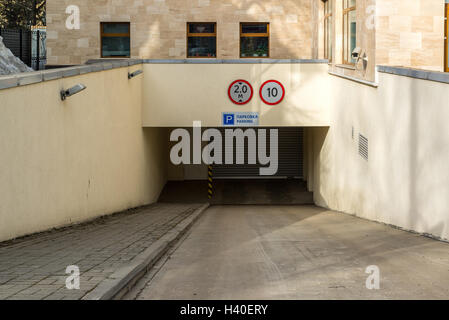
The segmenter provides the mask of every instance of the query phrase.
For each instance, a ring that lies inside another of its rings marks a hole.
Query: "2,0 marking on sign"
[[[282,102],[285,96],[285,89],[281,82],[274,80],[270,80],[268,81],[267,81],[261,86],[260,91],[260,96],[263,102],[268,105],[276,105]]]
[[[239,105],[243,105],[248,103],[252,99],[253,95],[253,89],[251,85],[248,81],[242,80],[235,80],[230,86],[228,90],[228,94],[231,101],[236,104]]]

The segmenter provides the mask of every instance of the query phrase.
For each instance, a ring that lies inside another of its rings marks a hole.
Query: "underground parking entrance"
[[[207,202],[218,205],[258,205],[294,205],[313,204],[313,193],[308,190],[307,183],[305,179],[305,127],[221,128],[201,128],[201,134],[195,135],[195,128],[184,128],[191,138],[189,142],[184,144],[184,150],[179,147],[180,142],[179,135],[173,134],[177,129],[171,129],[170,152],[184,158],[183,163],[175,164],[171,160],[168,166],[168,182],[161,194],[159,202],[177,202],[188,203]],[[204,159],[211,151],[213,159],[222,159],[211,163],[195,163],[195,154],[200,147]],[[202,136],[201,146],[195,146],[195,140]],[[207,134],[209,130],[214,130],[215,135],[212,139]],[[237,133],[243,134],[243,138],[239,137]],[[264,174],[263,169],[270,172]],[[186,152],[187,144],[190,149]],[[215,138],[219,134],[221,138]],[[215,146],[209,146],[215,142]],[[190,162],[186,161],[189,157]]]

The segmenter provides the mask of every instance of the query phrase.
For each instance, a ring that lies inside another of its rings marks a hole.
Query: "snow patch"
[[[10,50],[3,44],[3,39],[4,38],[0,37],[0,75],[4,75],[13,74],[24,72],[30,72],[34,70],[30,68],[25,64],[18,58],[14,56]]]

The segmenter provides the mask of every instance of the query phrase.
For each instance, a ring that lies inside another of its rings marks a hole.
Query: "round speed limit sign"
[[[274,80],[271,80],[267,81],[261,86],[260,91],[260,96],[263,102],[268,105],[276,105],[282,102],[285,96],[285,89],[283,85],[278,81]]]
[[[252,99],[253,95],[253,89],[251,85],[248,81],[242,80],[235,80],[230,86],[228,90],[228,93],[230,100],[234,103],[238,105],[242,105],[246,104]]]

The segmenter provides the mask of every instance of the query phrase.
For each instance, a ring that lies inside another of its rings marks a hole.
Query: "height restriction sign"
[[[285,89],[283,85],[278,81],[274,80],[270,80],[268,81],[267,81],[261,86],[260,91],[260,96],[263,102],[268,105],[276,105],[280,103],[281,103],[285,96]]]
[[[246,104],[252,99],[253,95],[253,89],[251,85],[248,81],[242,80],[235,80],[230,86],[228,90],[228,93],[230,100],[234,103],[238,105],[242,105]]]

